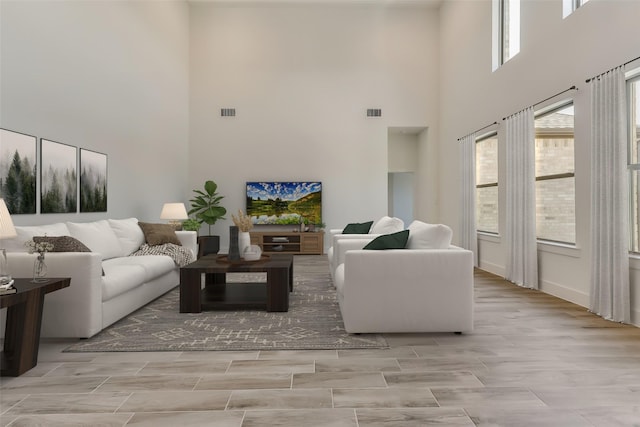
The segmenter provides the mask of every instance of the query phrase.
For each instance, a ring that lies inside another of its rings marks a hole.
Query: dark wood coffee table
[[[275,254],[263,255],[263,259],[256,261],[228,261],[225,255],[211,254],[203,257],[192,263],[180,269],[180,313],[198,313],[205,310],[265,309],[271,312],[281,312],[288,311],[289,301],[289,294],[293,289],[293,254]],[[227,283],[225,274],[237,272],[264,272],[267,276],[266,283]],[[205,276],[205,288],[201,286],[203,273]]]
[[[13,294],[0,296],[0,308],[7,308],[7,315],[4,345],[4,350],[0,358],[0,376],[18,376],[36,366],[37,362],[40,338],[42,315],[45,294],[70,286],[70,278],[51,278],[41,283],[31,283],[30,279],[15,279],[14,287],[18,290]]]

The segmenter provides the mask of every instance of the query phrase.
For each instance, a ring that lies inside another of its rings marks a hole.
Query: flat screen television
[[[302,181],[304,182],[246,182],[246,213],[251,217],[254,224],[282,225],[299,224],[302,218],[308,224],[315,224],[320,222],[322,217],[322,186],[321,182]]]

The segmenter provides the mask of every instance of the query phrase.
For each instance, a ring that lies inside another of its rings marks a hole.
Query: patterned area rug
[[[208,311],[200,313],[179,313],[179,288],[174,289],[91,338],[80,341],[64,351],[69,352],[183,351],[274,350],[388,348],[385,338],[377,334],[354,335],[346,333],[330,278],[327,259],[322,256],[294,256],[294,290],[290,295],[289,311],[281,313],[252,310],[230,311]],[[264,280],[264,274],[259,273],[245,274],[229,274],[229,281]]]

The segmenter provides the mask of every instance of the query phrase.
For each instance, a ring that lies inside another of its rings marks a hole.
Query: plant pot
[[[220,236],[215,235],[211,236],[200,236],[198,239],[198,258],[208,254],[218,254],[220,247]]]

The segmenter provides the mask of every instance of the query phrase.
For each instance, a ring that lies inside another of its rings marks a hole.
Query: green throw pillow
[[[368,222],[360,223],[350,223],[343,229],[342,234],[368,234],[370,229],[373,224],[373,220]]]
[[[409,230],[403,230],[395,233],[383,235],[376,238],[366,245],[363,249],[368,250],[375,250],[398,249],[404,249],[407,243],[409,235]]]

